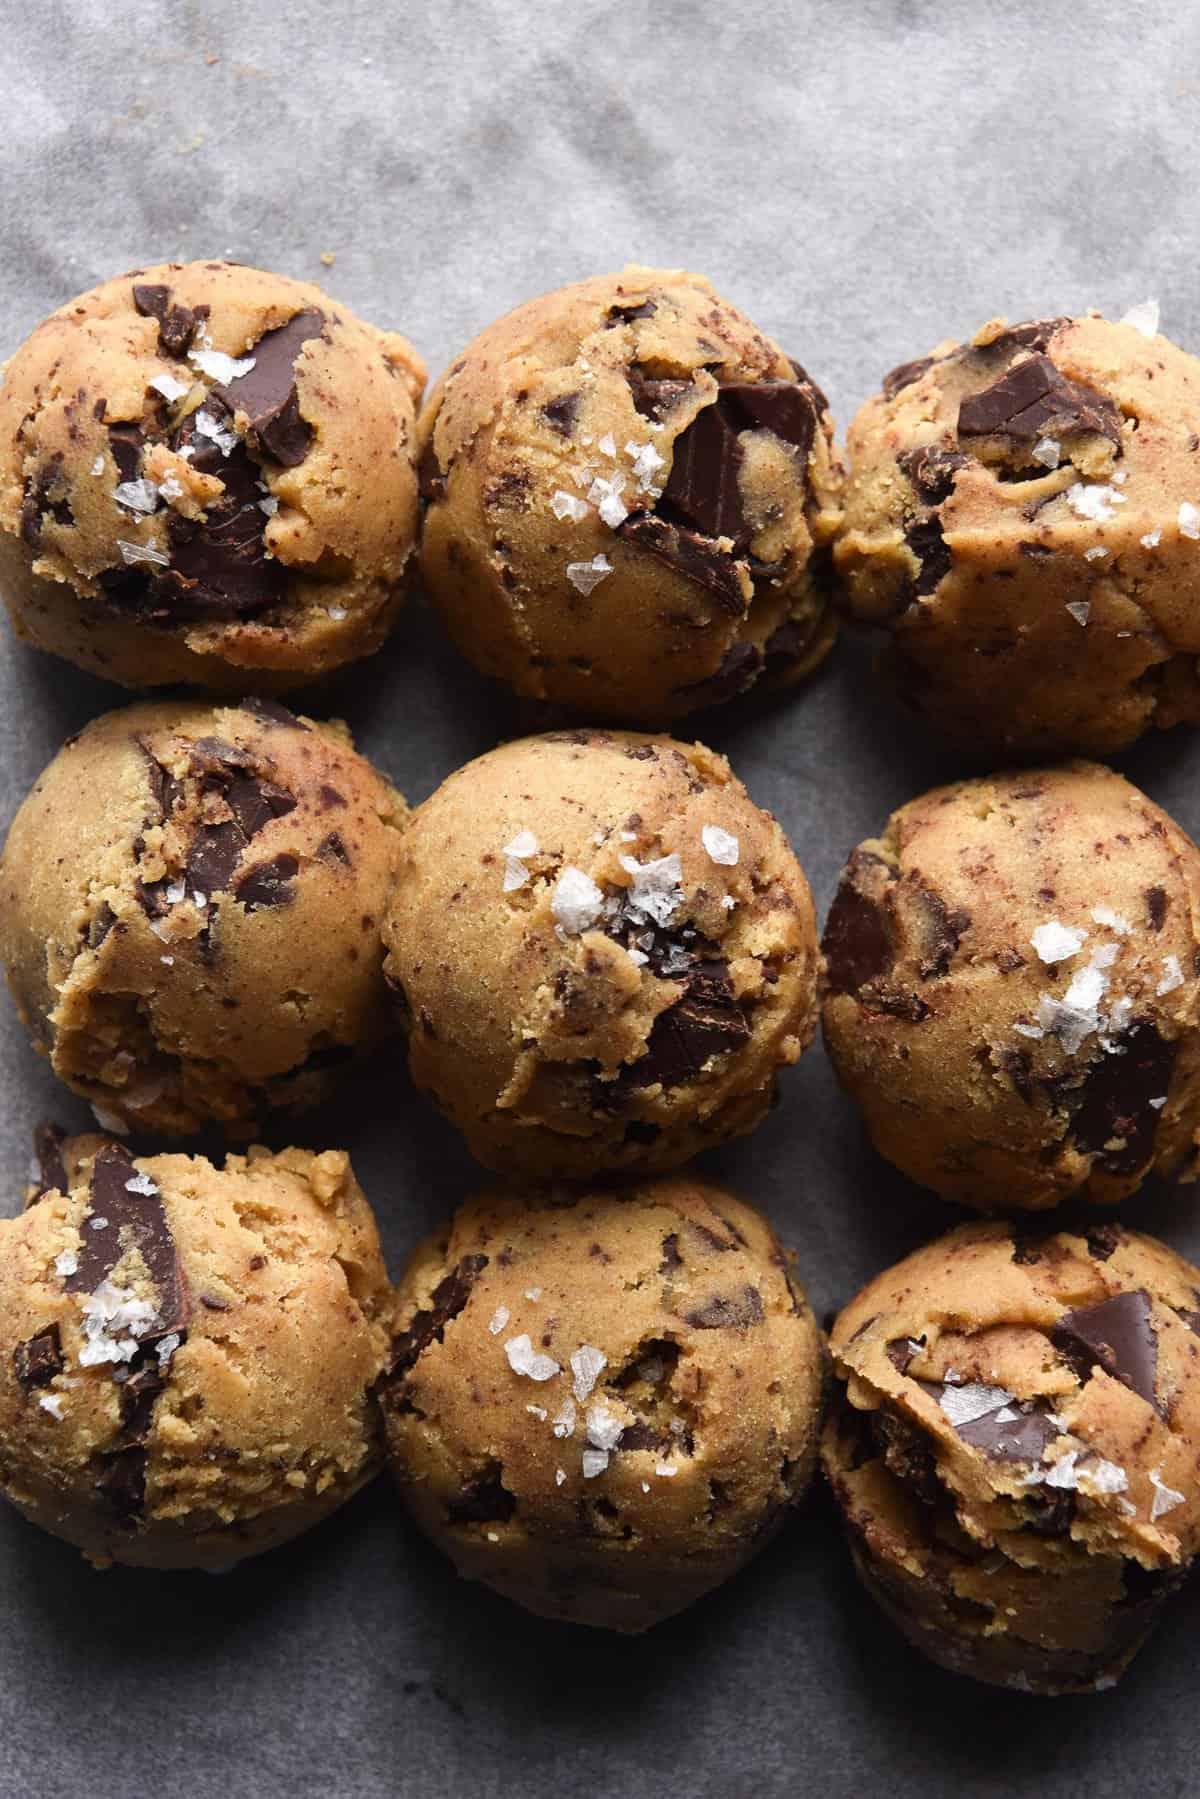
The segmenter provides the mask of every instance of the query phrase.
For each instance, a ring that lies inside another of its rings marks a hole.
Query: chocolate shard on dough
[[[731,539],[736,547],[747,545],[751,533],[742,502],[739,477],[743,458],[742,431],[767,429],[807,459],[818,423],[817,406],[813,391],[806,383],[776,382],[725,384],[674,442],[671,471],[660,504],[704,536]]]
[[[59,1328],[56,1323],[45,1330],[17,1345],[13,1353],[14,1370],[18,1383],[27,1395],[42,1387],[49,1385],[65,1365],[62,1352]]]
[[[405,1330],[397,1335],[393,1342],[390,1375],[397,1376],[408,1372],[433,1341],[442,1341],[445,1328],[466,1307],[476,1280],[490,1260],[483,1253],[463,1257],[433,1290],[430,1308],[417,1310]]]
[[[1121,1054],[1105,1054],[1093,1063],[1079,1091],[1070,1126],[1070,1135],[1080,1149],[1096,1153],[1104,1167],[1114,1172],[1131,1172],[1150,1159],[1160,1111],[1150,1103],[1168,1093],[1179,1043],[1161,1037],[1151,1022],[1138,1019],[1120,1039]]]
[[[930,503],[939,503],[949,497],[958,470],[969,465],[971,458],[961,453],[927,446],[901,453],[897,456],[897,464],[923,499]]]
[[[274,908],[289,904],[294,898],[293,882],[299,871],[299,859],[290,853],[284,852],[271,859],[251,866],[241,877],[235,889],[235,897],[249,911]]]
[[[130,1191],[129,1182],[143,1178],[122,1145],[106,1143],[97,1150],[92,1167],[89,1210],[81,1228],[77,1270],[65,1279],[66,1291],[91,1295],[106,1280],[128,1252],[136,1249],[157,1292],[157,1317],[146,1325],[129,1327],[129,1334],[143,1343],[184,1330],[189,1314],[186,1283],[159,1190],[150,1182],[153,1192]],[[102,1218],[108,1220],[103,1229],[92,1229],[92,1220]]]
[[[892,399],[900,392],[919,381],[938,359],[932,356],[926,356],[896,366],[883,377],[881,385],[882,392],[885,398]]]
[[[764,1313],[760,1291],[748,1283],[744,1288],[731,1294],[714,1294],[684,1315],[685,1322],[696,1329],[720,1329],[727,1328],[746,1329],[762,1320]]]
[[[870,852],[854,850],[827,917],[822,946],[826,961],[829,990],[834,993],[856,994],[862,986],[890,972],[895,955],[888,918],[882,908],[863,888],[862,878],[870,868],[888,866]]]
[[[163,353],[174,358],[182,358],[190,348],[197,326],[210,314],[207,306],[192,309],[184,306],[172,306],[170,287],[158,284],[135,284],[132,291],[135,309],[143,316],[156,318],[158,325],[158,344]]]
[[[1121,414],[1104,395],[1065,376],[1044,354],[1034,353],[1017,363],[983,392],[964,398],[959,406],[958,439],[1000,439],[1017,446],[1031,445],[1042,436],[1056,438],[1091,435],[1103,436],[1115,446],[1120,442]]]
[[[733,1050],[750,1036],[750,1025],[733,994],[728,978],[728,964],[720,959],[697,962],[681,998],[657,1016],[649,1035],[645,1054],[628,1069],[625,1079],[638,1088],[660,1083],[667,1088],[697,1077],[710,1057]]]
[[[232,414],[243,413],[248,419],[247,433],[253,447],[288,467],[301,463],[311,446],[312,428],[300,415],[293,368],[303,344],[321,335],[326,322],[323,314],[313,308],[297,314],[285,324],[264,334],[246,353],[254,364],[246,373],[213,389]]]
[[[1079,1367],[1086,1381],[1095,1365],[1157,1408],[1156,1381],[1158,1345],[1153,1325],[1151,1301],[1144,1289],[1119,1294],[1092,1307],[1067,1312],[1050,1333],[1055,1346]]]
[[[619,536],[657,558],[713,594],[724,609],[739,618],[745,610],[746,598],[733,558],[700,533],[672,523],[654,514],[644,512],[631,514],[617,527]]]

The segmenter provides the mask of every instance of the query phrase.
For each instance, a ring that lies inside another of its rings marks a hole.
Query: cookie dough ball
[[[400,1285],[392,1369],[382,1391],[387,1447],[402,1493],[416,1521],[459,1569],[542,1616],[636,1633],[675,1613],[733,1575],[770,1536],[807,1485],[815,1458],[825,1365],[822,1340],[786,1258],[761,1215],[723,1190],[683,1176],[607,1192],[485,1194],[464,1206],[443,1235],[418,1251]]]
[[[488,1167],[540,1176],[585,1178],[600,1171],[666,1168],[759,1124],[771,1101],[777,1069],[797,1060],[815,1030],[818,951],[810,889],[776,821],[754,805],[724,759],[703,748],[635,734],[579,731],[525,739],[500,748],[460,769],[415,812],[403,838],[385,931],[386,971],[407,1013],[411,1075],[463,1132],[474,1155]]]
[[[190,263],[135,270],[77,298],[42,323],[8,363],[0,393],[0,588],[19,637],[99,675],[133,688],[184,681],[239,694],[249,686],[274,691],[313,678],[378,649],[393,621],[416,534],[415,410],[424,382],[424,366],[406,339],[364,324],[313,286],[231,263]]]
[[[848,616],[892,633],[884,662],[909,704],[958,739],[1003,753],[1081,750],[1104,754],[1133,742],[1148,725],[1200,720],[1200,452],[1200,362],[1161,337],[1138,309],[1141,324],[1111,324],[1096,316],[986,325],[968,345],[942,343],[931,355],[893,371],[851,425],[847,447],[853,468],[836,556]]]
[[[1126,1198],[1151,1174],[1193,1173],[1200,1114],[1200,851],[1166,814],[1121,777],[1100,766],[1079,762],[1055,769],[998,775],[934,790],[893,813],[882,839],[864,842],[852,854],[825,926],[824,1039],[841,1081],[861,1107],[876,1148],[912,1178],[950,1200],[984,1210],[1052,1207],[1071,1196],[1108,1205]]]
[[[333,1511],[375,1475],[380,1457],[372,1388],[386,1360],[391,1296],[372,1215],[343,1153],[253,1150],[218,1169],[203,1159],[174,1155],[131,1159],[123,1146],[98,1136],[62,1143],[58,1132],[40,1133],[42,1176],[21,1216],[0,1221],[0,1491],[33,1522],[78,1547],[93,1563],[219,1569],[290,1539]]]
[[[422,415],[423,577],[461,651],[481,670],[524,694],[606,718],[642,723],[665,721],[732,697],[755,683],[793,683],[823,659],[834,637],[828,602],[828,547],[837,523],[841,477],[825,398],[803,370],[696,274],[631,267],[529,301],[481,333],[434,388]]]
[[[1026,1237],[1000,1222],[969,1224],[918,1251],[868,1285],[838,1318],[831,1339],[836,1374],[845,1385],[844,1402],[827,1427],[822,1454],[863,1583],[909,1639],[940,1665],[983,1681],[1041,1693],[1079,1692],[1111,1686],[1143,1641],[1168,1594],[1181,1583],[1200,1546],[1200,1271],[1156,1240],[1108,1224],[1084,1235]]]
[[[322,1097],[343,1064],[384,1036],[392,1018],[383,981],[380,927],[405,808],[399,796],[353,748],[344,727],[299,719],[274,702],[248,701],[238,707],[174,701],[140,704],[104,716],[63,747],[16,814],[0,864],[0,955],[21,1017],[59,1077],[93,1103],[104,1127],[186,1134],[210,1119],[245,1127],[266,1106],[304,1106]]]

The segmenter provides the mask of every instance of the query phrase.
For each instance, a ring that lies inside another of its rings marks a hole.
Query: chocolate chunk
[[[1148,924],[1148,928],[1156,932],[1161,930],[1165,921],[1169,905],[1168,897],[1163,887],[1153,886],[1145,890],[1145,897]]]
[[[919,971],[923,978],[939,978],[947,972],[951,960],[958,948],[963,934],[970,926],[972,915],[962,907],[949,911],[939,894],[917,884],[912,893],[913,902],[923,919],[924,956],[919,964]]]
[[[1162,1038],[1149,1020],[1138,1020],[1118,1039],[1122,1054],[1103,1054],[1091,1065],[1081,1087],[1065,1097],[1074,1104],[1069,1133],[1080,1150],[1095,1153],[1102,1168],[1117,1173],[1131,1173],[1150,1159],[1160,1112],[1149,1103],[1167,1094],[1179,1044]],[[1123,1140],[1123,1146],[1106,1151],[1105,1145],[1114,1140]]]
[[[811,390],[813,400],[819,413],[826,413],[829,409],[829,404],[825,393],[796,359],[789,356],[787,360],[791,367],[796,382]]]
[[[659,420],[695,385],[689,380],[670,378],[659,378],[646,375],[639,364],[632,364],[628,370],[627,379],[635,408],[642,416]]]
[[[155,318],[158,322],[158,344],[164,354],[178,358],[184,356],[191,345],[197,326],[209,316],[209,307],[201,306],[194,309],[171,305],[170,289],[166,285],[150,284],[134,284],[133,299],[136,310],[143,316]]]
[[[389,1374],[394,1377],[407,1373],[433,1341],[442,1342],[446,1325],[460,1314],[469,1301],[473,1286],[490,1259],[486,1254],[473,1254],[461,1259],[452,1271],[433,1290],[430,1309],[417,1310],[404,1331],[393,1340]]]
[[[918,1342],[908,1338],[901,1338],[890,1341],[884,1348],[889,1359],[900,1374],[906,1375],[913,1360],[923,1346],[923,1341]]]
[[[105,901],[97,913],[89,922],[86,934],[86,940],[88,947],[94,950],[100,948],[117,923],[117,915]]]
[[[734,562],[730,554],[720,550],[703,536],[651,513],[631,513],[618,527],[618,535],[672,567],[677,572],[711,592],[725,610],[738,617],[745,611],[746,601]]]
[[[65,1195],[69,1190],[69,1178],[62,1152],[62,1145],[66,1139],[66,1133],[61,1127],[48,1123],[42,1123],[35,1128],[33,1136],[35,1156],[40,1170],[41,1186],[28,1203],[33,1204],[50,1192],[56,1191]]]
[[[728,964],[722,959],[699,961],[691,973],[683,996],[655,1018],[643,1056],[627,1071],[628,1082],[636,1088],[659,1083],[668,1088],[698,1077],[709,1058],[732,1051],[750,1037],[750,1024],[733,994],[728,978]]]
[[[715,400],[704,407],[674,442],[671,470],[658,510],[708,537],[728,537],[737,548],[747,544],[751,531],[742,506],[739,478],[742,461],[741,431],[764,428],[797,450],[802,461],[809,456],[817,423],[816,403],[810,390],[796,382],[733,383],[719,387]]]
[[[191,520],[173,512],[168,521],[172,566],[151,579],[151,587],[172,619],[251,617],[283,601],[289,578],[283,563],[268,555],[263,534],[268,521],[262,511],[258,468],[239,442],[223,460],[215,446],[197,448],[191,462],[199,472],[217,475],[226,488],[220,499],[209,505],[204,520]],[[211,440],[198,439],[199,446],[211,445]]]
[[[212,391],[232,413],[244,413],[248,419],[247,435],[253,447],[288,467],[299,465],[307,453],[312,437],[312,428],[300,415],[293,367],[303,344],[323,334],[325,315],[314,309],[301,312],[282,326],[265,333],[246,354],[254,359],[251,370]]]
[[[1045,1450],[1060,1434],[1059,1428],[1052,1423],[1045,1410],[1034,1403],[1015,1402],[1005,1404],[979,1418],[955,1426],[956,1433],[965,1441],[993,1459],[1040,1463]]]
[[[62,1352],[59,1326],[54,1324],[18,1345],[13,1350],[14,1372],[19,1385],[27,1395],[42,1387],[49,1385],[65,1365]]]
[[[1121,1231],[1119,1226],[1111,1224],[1086,1226],[1084,1233],[1089,1255],[1098,1260],[1108,1261],[1121,1242]]]
[[[627,323],[654,316],[658,309],[657,302],[650,297],[641,302],[624,305],[614,305],[607,310],[606,317],[610,323]]]
[[[732,698],[752,685],[763,665],[763,656],[754,644],[738,640],[726,650],[714,674],[703,681],[687,684],[675,691],[691,694],[698,704],[717,704]]]
[[[106,1143],[99,1148],[93,1161],[88,1218],[83,1222],[77,1269],[64,1280],[66,1291],[92,1294],[100,1286],[130,1249],[137,1249],[158,1295],[157,1317],[147,1324],[128,1326],[128,1334],[145,1343],[184,1330],[189,1312],[185,1279],[159,1191],[148,1194],[129,1190],[128,1182],[141,1176],[122,1145]],[[92,1217],[104,1217],[108,1222],[104,1230],[91,1229]]]
[[[696,1329],[747,1328],[763,1320],[764,1311],[759,1290],[750,1283],[739,1291],[728,1295],[712,1295],[699,1306],[684,1314],[685,1322]]]
[[[517,1505],[516,1496],[502,1484],[502,1465],[497,1461],[490,1461],[480,1475],[463,1485],[458,1496],[449,1502],[447,1508],[448,1522],[455,1523],[506,1521],[512,1517]]]
[[[165,1370],[160,1368],[156,1349],[138,1351],[128,1377],[121,1387],[121,1439],[128,1442],[142,1442],[148,1435],[152,1424],[155,1405],[166,1384]]]
[[[803,622],[797,619],[787,619],[773,631],[763,646],[763,662],[768,676],[776,677],[805,657],[810,649],[819,624],[815,628],[812,622]]]
[[[662,1244],[662,1259],[659,1269],[661,1275],[670,1276],[679,1268],[683,1266],[683,1259],[679,1251],[679,1239],[677,1233],[672,1232],[663,1237]]]
[[[888,867],[868,851],[854,850],[828,915],[821,947],[826,959],[829,990],[833,993],[853,993],[891,970],[895,954],[889,922],[882,908],[860,886],[869,867]],[[897,878],[889,868],[889,879]]]
[[[155,811],[148,823],[165,822],[182,796],[183,788],[170,771],[156,759],[145,739],[138,735],[134,740],[145,759],[147,779]]]
[[[289,904],[295,897],[293,882],[299,871],[299,861],[294,855],[284,852],[271,859],[251,866],[240,879],[235,890],[235,897],[250,911],[280,907]]]
[[[671,1437],[669,1431],[656,1429],[646,1421],[640,1419],[625,1427],[620,1436],[617,1447],[623,1451],[635,1450],[660,1451],[668,1449],[671,1445]]]
[[[103,1471],[96,1483],[97,1490],[107,1503],[118,1523],[131,1528],[144,1513],[146,1484],[147,1454],[142,1446],[134,1446],[104,1459]]]
[[[190,893],[198,893],[205,897],[227,890],[246,846],[246,840],[240,827],[234,820],[218,824],[202,826],[198,831],[189,850],[185,871],[185,882]]]
[[[926,356],[898,365],[884,376],[881,385],[884,398],[891,399],[908,386],[914,385],[939,359],[932,356]]]
[[[582,395],[576,391],[557,396],[545,403],[541,409],[542,416],[553,429],[565,436],[572,436]]]
[[[928,1504],[936,1504],[944,1497],[930,1440],[924,1431],[913,1421],[889,1409],[868,1413],[868,1423],[889,1472],[918,1499]]]
[[[108,428],[109,445],[121,482],[135,481],[140,475],[141,455],[145,440],[141,428],[134,424],[119,424]]]
[[[352,866],[352,859],[340,834],[336,831],[330,833],[317,848],[316,855],[319,859],[336,862],[346,867]]]
[[[930,1015],[930,1007],[913,990],[881,985],[870,986],[859,994],[860,1001],[870,1009],[918,1023]]]
[[[999,1052],[997,1059],[998,1065],[1009,1077],[1016,1092],[1027,1105],[1032,1104],[1034,1095],[1031,1077],[1031,1064],[1028,1052],[1014,1049],[1006,1049]]]
[[[918,560],[920,567],[913,588],[915,595],[924,596],[933,592],[952,566],[952,554],[945,541],[941,518],[933,513],[927,518],[910,522],[905,529],[905,542]]]
[[[953,488],[954,475],[960,469],[969,465],[971,458],[964,454],[932,447],[924,447],[900,453],[896,462],[923,500],[933,505],[948,498]]]
[[[1045,350],[1051,339],[1061,327],[1071,322],[1064,315],[1050,318],[1021,322],[1007,327],[987,345],[981,347],[975,354],[1000,353],[1010,354],[1018,349]]]
[[[64,497],[52,498],[53,489],[61,478],[62,453],[57,453],[36,475],[26,481],[20,517],[20,532],[23,539],[32,549],[40,545],[45,517],[49,515],[55,522],[68,525],[74,522],[69,501]]]
[[[272,820],[286,815],[295,809],[297,802],[293,795],[278,785],[257,777],[239,776],[230,783],[224,797],[247,841]]]
[[[1065,1313],[1051,1332],[1052,1343],[1076,1366],[1083,1382],[1090,1378],[1094,1364],[1156,1408],[1157,1337],[1152,1324],[1152,1305],[1146,1290],[1120,1293],[1094,1306]]]
[[[250,712],[266,724],[288,727],[305,732],[309,732],[309,727],[284,705],[274,700],[255,697],[247,697],[240,702],[240,709]]]
[[[1120,443],[1121,415],[1104,395],[1064,376],[1045,355],[1033,354],[1015,365],[983,392],[962,399],[958,417],[958,434],[960,439],[1000,438],[1016,446],[1030,445],[1043,436],[1057,438],[1082,434],[1103,436],[1115,446]]]

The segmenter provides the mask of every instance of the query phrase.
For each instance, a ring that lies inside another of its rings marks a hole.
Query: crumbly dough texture
[[[476,666],[526,695],[563,704],[597,719],[657,724],[730,697],[759,681],[775,686],[795,682],[825,657],[834,636],[829,603],[829,545],[838,520],[842,476],[826,401],[806,373],[696,273],[629,267],[531,300],[483,331],[436,384],[421,415],[422,574],[460,649]]]
[[[640,1631],[677,1612],[732,1575],[770,1536],[807,1485],[815,1460],[825,1369],[824,1345],[788,1261],[761,1215],[725,1191],[685,1175],[607,1191],[486,1193],[462,1207],[444,1234],[419,1249],[400,1285],[392,1372],[382,1389],[387,1448],[404,1497],[416,1521],[467,1578],[479,1580],[542,1616],[625,1631]]]
[[[774,818],[754,805],[724,759],[703,748],[638,734],[582,731],[549,734],[505,745],[459,770],[415,812],[401,842],[397,877],[385,927],[386,971],[407,1013],[412,1077],[462,1131],[484,1165],[539,1176],[585,1178],[599,1171],[665,1168],[759,1123],[770,1104],[776,1071],[799,1057],[815,1030],[818,952],[811,896],[804,876]]]
[[[372,1388],[386,1359],[391,1294],[371,1213],[343,1152],[253,1150],[218,1167],[178,1154],[130,1159],[123,1145],[98,1136],[65,1141],[49,1130],[40,1134],[42,1173],[21,1216],[0,1220],[0,1491],[33,1522],[80,1548],[91,1562],[215,1570],[284,1542],[336,1509],[376,1473],[381,1458]]]
[[[134,688],[184,681],[226,691],[274,691],[309,680],[379,648],[395,615],[416,536],[415,412],[424,384],[424,365],[406,339],[362,323],[312,285],[228,263],[171,264],[131,271],[71,301],[41,324],[8,362],[0,392],[0,587],[19,637],[109,679]]]
[[[966,1225],[912,1255],[868,1285],[836,1320],[830,1343],[845,1401],[827,1426],[822,1453],[863,1582],[914,1644],[944,1666],[989,1682],[1045,1694],[1111,1687],[1194,1560],[1200,1540],[1200,1272],[1155,1239],[1106,1224],[1080,1235],[1027,1235],[996,1221]]]
[[[104,1126],[183,1134],[210,1120],[245,1128],[265,1106],[303,1106],[323,1096],[344,1062],[384,1037],[392,1021],[383,980],[380,928],[405,810],[401,797],[354,749],[342,726],[299,719],[275,702],[249,701],[238,707],[195,701],[143,702],[100,718],[67,744],[40,778],[15,817],[0,864],[0,956],[22,1019],[60,1078],[95,1104]]]
[[[1052,1207],[1072,1195],[1108,1205],[1132,1195],[1149,1173],[1193,1175],[1200,1110],[1200,851],[1166,814],[1123,778],[1096,764],[1077,762],[1052,769],[1000,774],[932,790],[893,813],[882,839],[861,843],[847,865],[825,928],[824,1038],[842,1083],[861,1107],[876,1148],[911,1177],[950,1200],[988,1211]]]
[[[907,701],[925,718],[959,739],[1000,753],[1109,752],[1129,744],[1149,726],[1200,720],[1200,362],[1161,337],[1091,315],[1007,325],[993,320],[966,346],[944,341],[927,357],[894,371],[849,427],[844,529],[835,551],[847,615],[892,633],[884,663]]]

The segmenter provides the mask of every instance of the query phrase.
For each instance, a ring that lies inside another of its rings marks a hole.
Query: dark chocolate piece
[[[26,482],[20,516],[20,530],[23,540],[32,548],[37,548],[41,541],[44,519],[47,514],[57,523],[70,525],[74,522],[70,504],[65,495],[56,499],[52,498],[53,489],[61,477],[62,452],[51,457],[48,463]]]
[[[897,458],[898,465],[921,497],[927,503],[936,504],[946,499],[953,489],[954,477],[958,470],[969,465],[972,459],[968,456],[957,452],[927,446],[913,450],[901,452]]]
[[[198,893],[206,897],[227,890],[246,846],[246,839],[239,825],[232,820],[218,824],[201,826],[190,847],[185,870],[185,882],[190,894]]]
[[[840,883],[826,922],[822,945],[826,961],[829,990],[833,993],[857,993],[860,988],[890,971],[894,963],[894,950],[889,922],[882,908],[862,890],[859,880],[868,865],[887,866],[869,852],[854,850]]]
[[[922,520],[914,520],[907,525],[904,534],[906,543],[920,564],[913,590],[916,596],[925,596],[933,592],[952,566],[952,555],[946,543],[940,517],[935,513]]]
[[[562,435],[568,437],[572,435],[582,395],[576,391],[554,397],[545,403],[541,409],[542,415],[550,426]]]
[[[27,1395],[50,1384],[65,1365],[61,1345],[59,1326],[54,1324],[14,1347],[13,1356],[14,1372],[19,1385]]]
[[[1156,932],[1161,930],[1165,921],[1169,905],[1169,899],[1164,889],[1158,885],[1145,889],[1145,894],[1148,928]]]
[[[817,409],[812,393],[797,382],[730,383],[719,388],[713,402],[703,407],[674,443],[671,469],[658,510],[708,537],[731,539],[737,549],[749,542],[750,528],[742,505],[739,478],[742,461],[741,432],[765,428],[797,450],[802,461],[809,455],[817,425]]]
[[[1083,434],[1103,436],[1115,446],[1120,442],[1121,416],[1110,400],[1098,391],[1065,377],[1046,356],[1034,353],[1010,369],[983,392],[962,399],[958,417],[958,438],[1001,438],[1014,445],[1030,445],[1043,436],[1055,438]]]
[[[651,513],[643,512],[629,515],[618,528],[618,535],[667,564],[681,574],[714,594],[724,609],[736,616],[741,616],[747,604],[733,559],[729,553],[720,550],[705,537]]]
[[[166,285],[152,284],[135,284],[132,291],[135,308],[143,316],[155,318],[158,322],[158,344],[163,353],[174,358],[183,357],[191,346],[198,325],[209,316],[209,308],[203,305],[194,309],[171,305],[171,291]]]
[[[738,640],[726,650],[714,674],[702,681],[688,684],[676,691],[686,692],[693,696],[698,704],[717,704],[732,698],[752,685],[763,665],[763,656],[754,644]]]
[[[137,1249],[158,1295],[158,1316],[148,1324],[129,1327],[129,1334],[144,1343],[184,1330],[189,1312],[185,1278],[158,1188],[149,1194],[129,1190],[128,1183],[140,1174],[122,1145],[105,1143],[96,1151],[91,1176],[89,1210],[82,1224],[77,1269],[64,1280],[66,1291],[93,1294],[130,1249]],[[102,1217],[108,1221],[103,1230],[92,1229],[92,1219]]]
[[[615,304],[608,309],[606,317],[610,323],[627,323],[654,316],[658,309],[657,302],[651,297],[639,303]]]
[[[65,1195],[69,1190],[69,1178],[62,1152],[62,1145],[66,1139],[66,1133],[62,1128],[44,1121],[35,1128],[33,1135],[34,1149],[40,1172],[41,1186],[28,1202],[31,1206],[51,1191],[57,1191]]]
[[[1065,1313],[1051,1332],[1052,1343],[1076,1366],[1085,1383],[1095,1365],[1157,1408],[1156,1379],[1158,1344],[1152,1321],[1152,1306],[1148,1293],[1142,1289],[1118,1294],[1096,1305]]]
[[[645,374],[639,364],[632,364],[626,374],[635,408],[642,416],[659,420],[695,385],[689,380],[674,378],[659,378]]]
[[[728,978],[728,964],[722,959],[699,961],[690,973],[683,996],[655,1018],[643,1056],[628,1069],[625,1078],[637,1088],[659,1083],[668,1088],[698,1077],[710,1057],[733,1051],[750,1037],[750,1025],[741,1006],[734,997]]]
[[[1068,317],[1061,316],[1021,322],[1007,327],[987,345],[980,346],[972,353],[977,354],[997,353],[1010,354],[1019,349],[1044,351],[1052,338],[1060,328],[1070,322]]]
[[[1072,1139],[1081,1150],[1095,1153],[1102,1168],[1117,1173],[1131,1173],[1151,1158],[1160,1113],[1149,1102],[1168,1093],[1179,1043],[1163,1039],[1149,1020],[1136,1020],[1118,1041],[1123,1054],[1102,1054],[1090,1067],[1081,1087],[1066,1096],[1073,1104],[1070,1128]],[[1123,1140],[1123,1147],[1106,1151],[1105,1145],[1114,1140]]]
[[[923,978],[939,978],[947,972],[950,962],[971,922],[971,914],[963,908],[949,910],[939,895],[930,889],[918,885],[911,890],[914,903],[923,916],[924,955],[919,965],[919,972]]]
[[[128,482],[138,479],[140,472],[141,455],[145,440],[141,428],[135,424],[125,423],[109,427],[108,433],[109,445],[121,482]]]
[[[136,1445],[104,1458],[103,1470],[96,1482],[97,1491],[107,1503],[117,1522],[131,1529],[144,1513],[146,1483],[147,1453],[142,1446]]]
[[[296,856],[285,851],[273,858],[251,866],[238,881],[234,896],[250,911],[280,907],[289,904],[295,897],[293,882],[299,871],[299,862]]]
[[[1005,1404],[979,1418],[953,1427],[961,1438],[993,1459],[1040,1463],[1045,1450],[1060,1434],[1059,1427],[1053,1424],[1045,1410],[1032,1403],[1027,1406],[1019,1402]],[[1001,1417],[1007,1413],[1015,1413],[1016,1417]]]
[[[152,578],[150,587],[168,615],[175,619],[253,616],[279,603],[287,592],[288,574],[282,563],[268,555],[263,534],[268,521],[259,504],[263,497],[258,468],[240,442],[224,458],[211,439],[189,436],[190,428],[184,433],[196,448],[191,463],[201,473],[214,474],[224,483],[225,493],[208,507],[204,520],[191,520],[173,512],[168,521],[172,566]]]
[[[685,1322],[697,1329],[747,1328],[761,1321],[765,1315],[759,1290],[750,1283],[738,1291],[729,1295],[713,1294],[697,1307],[684,1314]]]
[[[253,447],[288,467],[298,465],[307,454],[313,434],[311,426],[300,416],[293,365],[304,343],[321,336],[326,322],[323,314],[313,308],[296,315],[284,325],[265,333],[246,354],[254,360],[252,369],[213,390],[231,413],[244,413],[248,418],[247,436]]]
[[[926,356],[896,366],[884,376],[881,385],[884,398],[891,399],[908,386],[914,385],[939,359],[933,356]]]
[[[276,700],[253,697],[245,698],[239,702],[240,709],[250,712],[266,724],[288,727],[305,732],[309,732],[309,727],[284,705]]]
[[[469,1300],[473,1286],[490,1259],[485,1254],[474,1254],[463,1258],[433,1291],[430,1309],[417,1310],[404,1331],[393,1340],[389,1373],[393,1378],[407,1373],[433,1341],[441,1342],[447,1325],[462,1312]]]

